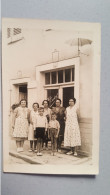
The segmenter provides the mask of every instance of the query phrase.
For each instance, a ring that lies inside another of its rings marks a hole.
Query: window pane
[[[52,80],[52,84],[56,84],[56,72],[52,72],[51,74]]]
[[[58,71],[58,83],[63,83],[63,70],[59,70],[61,71]]]
[[[55,102],[58,97],[58,89],[48,89],[47,92],[47,99],[49,102],[49,107],[52,107],[50,108],[55,107]]]
[[[75,79],[75,74],[74,76],[75,70],[76,69],[72,68],[72,81],[76,80]]]
[[[50,73],[45,73],[45,84],[50,84]]]
[[[65,82],[70,82],[71,80],[71,69],[66,69],[65,72]]]

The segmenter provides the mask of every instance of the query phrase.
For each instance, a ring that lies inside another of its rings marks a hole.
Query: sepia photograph
[[[10,18],[2,18],[2,84],[3,126],[3,171],[8,172],[42,174],[87,174],[92,175],[99,174],[99,145],[100,101],[100,62],[101,40],[101,27],[99,23],[86,23],[67,21],[45,20]]]

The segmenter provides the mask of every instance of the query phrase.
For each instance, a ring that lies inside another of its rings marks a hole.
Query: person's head
[[[34,104],[33,102],[33,107],[34,111],[37,111],[39,107],[39,105],[36,101]]]
[[[51,118],[52,120],[56,120],[56,113],[52,113]]]
[[[25,99],[21,99],[19,104],[20,104],[21,107],[26,107],[27,105],[27,100]]]
[[[42,105],[45,107],[43,108],[48,108],[49,104],[49,101],[48,100],[44,100],[42,103]]]
[[[40,116],[43,116],[44,110],[44,108],[43,107],[39,107],[38,111]]]
[[[57,98],[55,104],[56,102],[56,107],[59,107],[61,104],[61,99]]]
[[[75,102],[76,104],[76,99],[75,98],[71,98],[70,100],[69,98],[69,104],[70,106],[74,106]]]

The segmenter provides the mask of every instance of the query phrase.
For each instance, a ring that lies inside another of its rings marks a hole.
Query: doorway
[[[67,87],[63,88],[63,105],[65,108],[69,106],[69,99],[74,98],[74,87]]]
[[[19,101],[22,99],[26,99],[27,100],[28,99],[27,94],[27,84],[23,85],[19,85]]]

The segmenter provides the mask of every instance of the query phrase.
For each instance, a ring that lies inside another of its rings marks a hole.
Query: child
[[[38,111],[39,105],[36,101],[34,104],[33,102],[33,109],[30,113],[30,124],[28,136],[28,140],[30,141],[30,147],[29,152],[32,152],[33,150],[33,142],[34,144],[34,152],[37,152],[36,147],[37,143],[37,139],[35,138],[34,137],[34,131],[36,127],[36,120],[38,115]]]
[[[54,152],[56,151],[57,141],[58,136],[60,127],[59,123],[56,119],[56,113],[52,113],[50,122],[49,123],[49,134],[48,132],[50,139],[51,137],[52,151],[52,155],[56,154]]]
[[[37,137],[37,156],[42,156],[41,149],[41,145],[45,134],[47,130],[47,119],[44,115],[43,117],[44,110],[45,109],[41,107],[38,109],[39,115],[37,116],[36,123],[36,130],[34,131],[34,135],[36,139]]]

